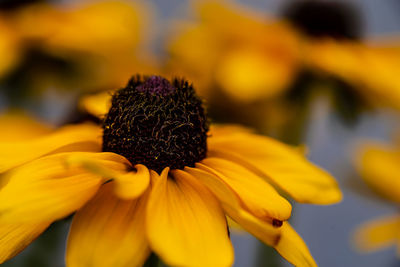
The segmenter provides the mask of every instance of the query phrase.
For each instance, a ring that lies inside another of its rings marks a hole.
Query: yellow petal
[[[152,171],[151,173],[154,186],[150,196],[147,210],[146,229],[151,248],[158,254],[163,261],[169,265],[176,266],[230,266],[233,262],[233,249],[228,236],[226,220],[223,212],[218,202],[215,198],[205,187],[192,177],[187,175],[185,176],[178,172],[173,172],[174,177],[168,177],[168,169],[165,169],[160,176]]]
[[[306,245],[302,239],[297,233],[290,225],[288,222],[284,222],[282,226],[282,235],[278,243],[275,248],[287,261],[291,263],[295,266],[308,267],[312,267],[317,266],[309,250]]]
[[[368,222],[360,226],[357,230],[354,237],[355,244],[357,249],[367,252],[383,248],[388,246],[393,245],[399,242],[400,232],[400,216],[391,216],[377,219],[373,221]]]
[[[8,224],[0,223],[0,264],[15,256],[20,252],[39,236],[49,225],[49,223],[36,223],[38,224],[27,223],[23,224],[19,223]]]
[[[223,159],[215,158],[206,158],[196,165],[196,166],[212,173],[221,179],[231,187],[251,213],[257,217],[262,218],[275,218],[279,220],[288,220],[291,214],[291,206],[289,202],[277,193],[275,189],[261,178],[238,164]]]
[[[42,25],[55,31],[45,39],[45,44],[54,49],[63,49],[74,50],[84,52],[97,53],[106,57],[108,53],[112,53],[116,56],[123,52],[130,53],[130,49],[134,49],[139,40],[139,32],[141,23],[144,23],[143,15],[147,10],[138,4],[133,2],[117,1],[102,1],[83,5],[75,9],[65,10],[56,10],[52,12],[54,17],[42,22],[56,25]],[[61,16],[63,20],[57,21],[57,15]]]
[[[81,99],[80,104],[81,108],[87,112],[99,118],[103,118],[108,112],[111,106],[111,92],[103,92],[98,94],[90,95],[86,96]]]
[[[360,157],[357,162],[357,167],[362,177],[371,188],[381,195],[400,204],[400,152],[378,144],[369,144],[364,147],[360,153]]]
[[[250,102],[259,100],[265,98],[269,98],[277,95],[286,89],[294,76],[294,64],[291,62],[286,62],[285,57],[281,57],[285,54],[289,56],[290,51],[274,51],[270,55],[260,43],[260,47],[255,49],[252,47],[244,47],[228,52],[221,61],[219,67],[216,71],[216,79],[223,89],[228,95],[236,100],[243,102]],[[284,50],[281,48],[275,48],[277,49]]]
[[[82,124],[80,125],[76,125],[66,126],[50,134],[26,141],[10,142],[0,142],[0,172],[2,172],[47,154],[54,152],[79,151],[101,151],[101,129],[99,126],[92,124]]]
[[[244,131],[240,132],[236,131],[225,136],[214,134],[208,141],[209,148],[208,155],[212,157],[224,158],[235,162],[251,170],[264,179],[287,193],[298,202],[318,204],[330,204],[335,203],[341,200],[342,195],[335,180],[326,172],[311,163],[294,148],[267,137],[254,134]]]
[[[135,166],[136,171],[132,171],[120,176],[116,176],[115,181],[116,181],[115,186],[115,193],[121,198],[125,199],[129,199],[134,198],[139,196],[146,190],[149,185],[150,181],[150,173],[146,166],[140,164]]]
[[[315,67],[319,68],[331,74],[336,75],[359,88],[359,93],[376,105],[388,105],[393,107],[400,108],[400,81],[396,70],[400,68],[400,47],[398,43],[392,43],[394,47],[383,46],[380,44],[361,44],[357,42],[345,42],[324,41],[320,42],[314,42],[309,46],[310,50],[307,52],[309,63]]]
[[[71,267],[79,267],[94,266],[98,267],[121,266],[142,266],[144,262],[150,253],[150,251],[145,234],[145,214],[147,198],[147,193],[140,198],[133,200],[122,200],[116,197],[113,193],[113,182],[103,185],[95,197],[76,213],[74,217],[68,239],[66,258],[66,266]]]
[[[23,54],[23,50],[24,44],[20,37],[18,32],[15,31],[14,25],[13,21],[6,16],[2,16],[0,19],[0,54],[2,58],[0,65],[0,75],[3,79],[7,75],[17,66],[21,59]]]
[[[150,182],[150,173],[146,166],[139,164],[132,168],[130,162],[124,157],[114,153],[98,153],[90,157],[77,155],[72,155],[66,160],[70,164],[76,164],[95,174],[105,178],[115,180],[114,187],[115,192],[121,199],[132,199],[141,195],[147,188]],[[108,155],[106,163],[103,158],[104,155]]]
[[[0,142],[6,142],[22,140],[26,140],[34,138],[50,133],[52,129],[50,126],[36,120],[20,111],[11,111],[4,114],[0,115]]]
[[[8,222],[12,223],[21,222],[39,222],[56,220],[66,216],[80,208],[83,205],[94,195],[103,181],[103,178],[93,174],[80,167],[66,165],[66,158],[72,154],[77,153],[89,157],[94,154],[98,153],[71,152],[52,155],[38,159],[14,169],[10,172],[5,174],[0,178],[3,180],[3,185],[0,191],[0,218],[2,222]]]
[[[247,231],[252,234],[263,242],[271,246],[276,245],[280,237],[280,228],[272,226],[272,221],[262,220],[254,216],[241,206],[241,203],[239,198],[225,182],[214,175],[201,169],[185,167],[185,172],[191,175],[208,187],[213,194],[218,198],[226,214]]]

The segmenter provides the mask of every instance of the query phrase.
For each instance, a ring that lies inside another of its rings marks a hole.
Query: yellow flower
[[[171,39],[169,45],[169,51],[172,56],[168,66],[174,71],[180,71],[184,74],[201,83],[200,93],[207,96],[215,83],[233,98],[246,102],[279,94],[282,90],[288,86],[297,71],[299,60],[299,41],[295,32],[284,23],[266,19],[265,15],[241,6],[228,5],[223,3],[207,1],[203,3],[197,3],[196,8],[199,18],[199,23],[180,22],[176,27],[182,31]]]
[[[374,143],[370,143],[363,148],[359,162],[357,162],[357,166],[362,177],[367,184],[381,196],[397,205],[400,205],[400,148],[394,149],[386,145]],[[400,256],[400,215],[397,214],[373,220],[359,227],[355,235],[355,241],[358,249],[362,251],[372,251],[393,245],[397,245]]]
[[[141,266],[152,250],[167,264],[173,266],[231,266],[234,258],[226,217],[230,218],[263,242],[273,247],[287,260],[297,266],[317,266],[305,243],[287,221],[291,214],[291,205],[278,191],[301,203],[330,204],[340,201],[341,193],[335,181],[329,174],[308,162],[298,150],[267,137],[258,135],[248,129],[237,126],[209,126],[202,103],[188,82],[177,80],[169,81],[157,75],[144,79],[140,77],[132,78],[126,87],[115,92],[112,96],[104,94],[83,102],[84,106],[102,117],[102,126],[90,123],[66,126],[34,139],[0,142],[0,203],[0,262],[4,262],[20,251],[45,230],[52,222],[75,212],[68,239],[66,258],[66,266]],[[31,128],[27,123],[26,132]]]
[[[198,19],[196,23],[181,22],[177,25],[178,33],[170,40],[169,49],[171,56],[169,67],[175,71],[179,71],[195,80],[202,80],[202,94],[208,97],[212,97],[216,88],[220,88],[226,95],[237,101],[252,102],[280,95],[290,89],[301,71],[310,70],[321,77],[331,76],[344,80],[355,88],[355,93],[375,105],[386,105],[400,109],[400,80],[397,76],[396,70],[400,67],[400,49],[399,42],[359,40],[356,33],[339,31],[353,31],[345,28],[351,26],[352,21],[346,21],[346,11],[340,3],[304,0],[295,2],[299,12],[309,12],[314,14],[293,14],[301,17],[276,19],[267,17],[267,15],[243,6],[236,5],[229,1],[223,2],[209,1],[197,3],[196,8]],[[298,25],[308,16],[309,25]],[[327,34],[320,32],[326,26]],[[304,29],[304,27],[315,27],[316,29]],[[325,19],[329,21],[315,21]]]
[[[130,76],[131,72],[140,72],[153,70],[154,62],[147,47],[150,36],[149,31],[152,14],[150,6],[143,2],[131,1],[105,0],[107,1],[85,1],[72,3],[56,4],[41,3],[37,4],[29,4],[4,13],[0,13],[0,23],[1,33],[0,50],[3,60],[0,66],[0,75],[6,75],[12,70],[18,71],[22,68],[32,68],[31,73],[27,74],[30,86],[37,90],[50,87],[63,88],[75,88],[96,90],[103,89],[103,86],[120,87]],[[48,67],[49,61],[32,60],[33,55],[38,55],[64,63],[63,68]],[[30,64],[36,64],[33,68]]]

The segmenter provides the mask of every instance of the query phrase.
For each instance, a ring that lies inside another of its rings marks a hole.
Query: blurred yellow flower
[[[49,57],[68,66],[57,69],[51,67],[46,69],[46,63],[35,59],[33,70],[34,74],[30,75],[28,84],[36,89],[52,87],[59,88],[72,88],[97,90],[105,88],[122,86],[132,72],[145,72],[153,70],[155,63],[149,50],[148,45],[151,37],[150,24],[152,16],[151,6],[143,1],[128,1],[107,0],[103,1],[81,1],[59,4],[53,4],[41,3],[28,5],[9,11],[0,14],[0,29],[4,20],[14,35],[9,34],[0,40],[0,50],[3,60],[4,67],[0,66],[0,74],[8,74],[3,69],[19,71],[18,67],[23,68],[27,66],[30,56],[38,54],[45,57]],[[19,74],[20,79],[24,79],[23,74]],[[5,35],[9,31],[0,31]]]
[[[169,67],[174,71],[179,71],[195,80],[201,82],[200,93],[204,95],[210,94],[206,90],[211,90],[214,82],[234,98],[245,101],[252,101],[260,98],[273,96],[279,93],[289,85],[298,68],[300,52],[299,37],[286,23],[266,19],[264,14],[242,7],[219,2],[196,2],[196,8],[200,21],[192,25],[186,22],[180,22],[175,26],[181,31],[170,39],[169,50],[171,57]]]
[[[367,184],[381,196],[397,205],[400,205],[400,147],[394,148],[380,144],[374,143],[366,144],[361,153],[361,156],[357,164],[358,169],[362,177]],[[377,219],[366,223],[359,227],[355,235],[355,241],[358,248],[363,251],[371,251],[383,248],[392,245],[397,245],[400,256],[400,216],[398,214]]]
[[[397,76],[396,70],[400,68],[400,46],[398,42],[375,42],[359,39],[354,32],[343,32],[344,36],[340,36],[340,31],[346,31],[351,21],[347,23],[342,5],[331,1],[305,1],[294,3],[304,9],[297,12],[306,12],[310,9],[319,8],[308,21],[315,29],[308,33],[298,21],[308,14],[301,14],[302,18],[272,18],[263,13],[240,6],[229,1],[218,2],[214,1],[196,2],[198,21],[194,23],[182,22],[176,24],[177,30],[169,44],[170,59],[169,66],[172,70],[180,72],[193,79],[202,82],[201,89],[204,96],[212,97],[213,91],[219,88],[232,98],[242,102],[252,102],[271,97],[278,96],[288,90],[302,70],[309,70],[320,76],[332,76],[343,80],[351,85],[357,95],[375,105],[383,105],[400,108],[400,80]],[[334,21],[334,26],[327,21],[328,33],[321,32],[325,21],[311,21],[315,19],[325,19],[323,15]]]
[[[298,150],[267,137],[258,135],[240,126],[212,126],[208,133],[208,123],[201,101],[187,82],[179,80],[169,81],[158,76],[152,76],[145,79],[138,77],[132,79],[127,87],[116,92],[112,96],[104,94],[81,103],[103,119],[102,126],[90,123],[66,126],[33,139],[0,142],[0,171],[4,173],[0,178],[0,262],[6,261],[24,248],[53,222],[75,212],[68,240],[66,259],[66,266],[141,266],[152,250],[167,264],[173,266],[231,266],[234,257],[226,220],[228,216],[257,238],[276,249],[283,257],[296,266],[316,266],[307,246],[287,221],[291,213],[291,204],[277,192],[284,192],[300,203],[329,204],[341,201],[341,193],[335,181],[329,174],[310,163]],[[31,128],[28,122],[26,131]]]

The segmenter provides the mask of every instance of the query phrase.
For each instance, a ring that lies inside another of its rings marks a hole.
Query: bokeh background
[[[15,52],[19,62],[3,73],[0,82],[0,110],[21,109],[53,125],[58,125],[83,119],[85,115],[79,112],[79,98],[83,93],[114,89],[123,86],[129,75],[135,73],[161,73],[173,76],[175,69],[166,67],[170,57],[168,51],[169,43],[178,32],[177,27],[184,21],[197,21],[192,2],[176,0],[128,1],[129,8],[123,6],[115,9],[116,14],[110,15],[113,10],[106,8],[95,11],[86,10],[72,16],[64,14],[62,10],[70,10],[69,6],[94,5],[98,1],[52,1],[65,5],[57,11],[35,9],[23,19],[13,15],[17,10],[31,6],[29,1],[14,1],[22,3],[14,6],[10,0],[0,2],[1,13],[0,28],[0,48],[4,64],[15,48],[22,49]],[[355,120],[348,123],[337,111],[329,96],[317,94],[311,101],[300,105],[307,105],[307,119],[296,118],[301,121],[302,136],[292,142],[306,145],[309,159],[330,172],[338,181],[344,194],[344,199],[340,204],[329,206],[319,206],[295,204],[291,222],[307,244],[317,263],[325,267],[348,266],[400,266],[395,247],[367,254],[358,252],[353,245],[352,236],[358,225],[375,217],[398,212],[399,208],[375,196],[359,177],[354,167],[357,146],[365,139],[375,139],[390,142],[399,126],[399,113],[394,109],[382,106],[357,112]],[[342,0],[352,5],[360,15],[362,23],[363,39],[385,39],[395,40],[400,34],[400,2],[396,0]],[[1,266],[62,266],[69,219],[67,218],[53,226],[41,237],[18,256]],[[236,255],[235,266],[290,266],[286,262],[251,236],[236,230],[231,233]],[[245,0],[235,2],[253,9],[269,18],[280,18],[285,7],[296,0]],[[261,127],[262,123],[247,122],[245,117],[236,118],[239,122],[258,128],[262,132],[288,141],[287,136],[276,134],[273,128],[275,124],[267,122],[274,119],[271,113],[255,108],[252,114],[260,122],[264,121],[269,127]],[[132,31],[107,29],[107,20],[102,20],[101,16],[131,20]],[[224,108],[213,108],[224,99],[208,100],[208,102],[219,121],[236,121]],[[75,22],[88,24],[93,31],[76,33],[77,28],[68,29],[69,24]],[[246,103],[239,108],[246,108],[250,105],[261,107],[275,105],[270,101]],[[48,32],[61,32],[66,39],[49,38]],[[110,36],[95,33],[96,29],[100,32],[110,30]],[[138,13],[123,13],[131,7]],[[287,132],[296,130],[285,128]],[[180,71],[176,74],[186,75]],[[357,105],[351,101],[350,106]],[[84,35],[90,36],[85,40]],[[96,37],[99,41],[93,42]]]

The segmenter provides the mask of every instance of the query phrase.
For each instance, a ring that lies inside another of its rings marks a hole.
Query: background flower
[[[365,144],[360,152],[359,158],[357,161],[357,166],[362,178],[377,194],[393,203],[397,206],[400,202],[400,186],[399,171],[400,151],[398,146],[392,147],[386,145],[370,142],[372,143]],[[398,252],[400,248],[400,217],[397,213],[395,215],[382,217],[365,223],[358,228],[355,234],[355,240],[356,248],[365,252],[377,250],[393,245],[397,245]]]

